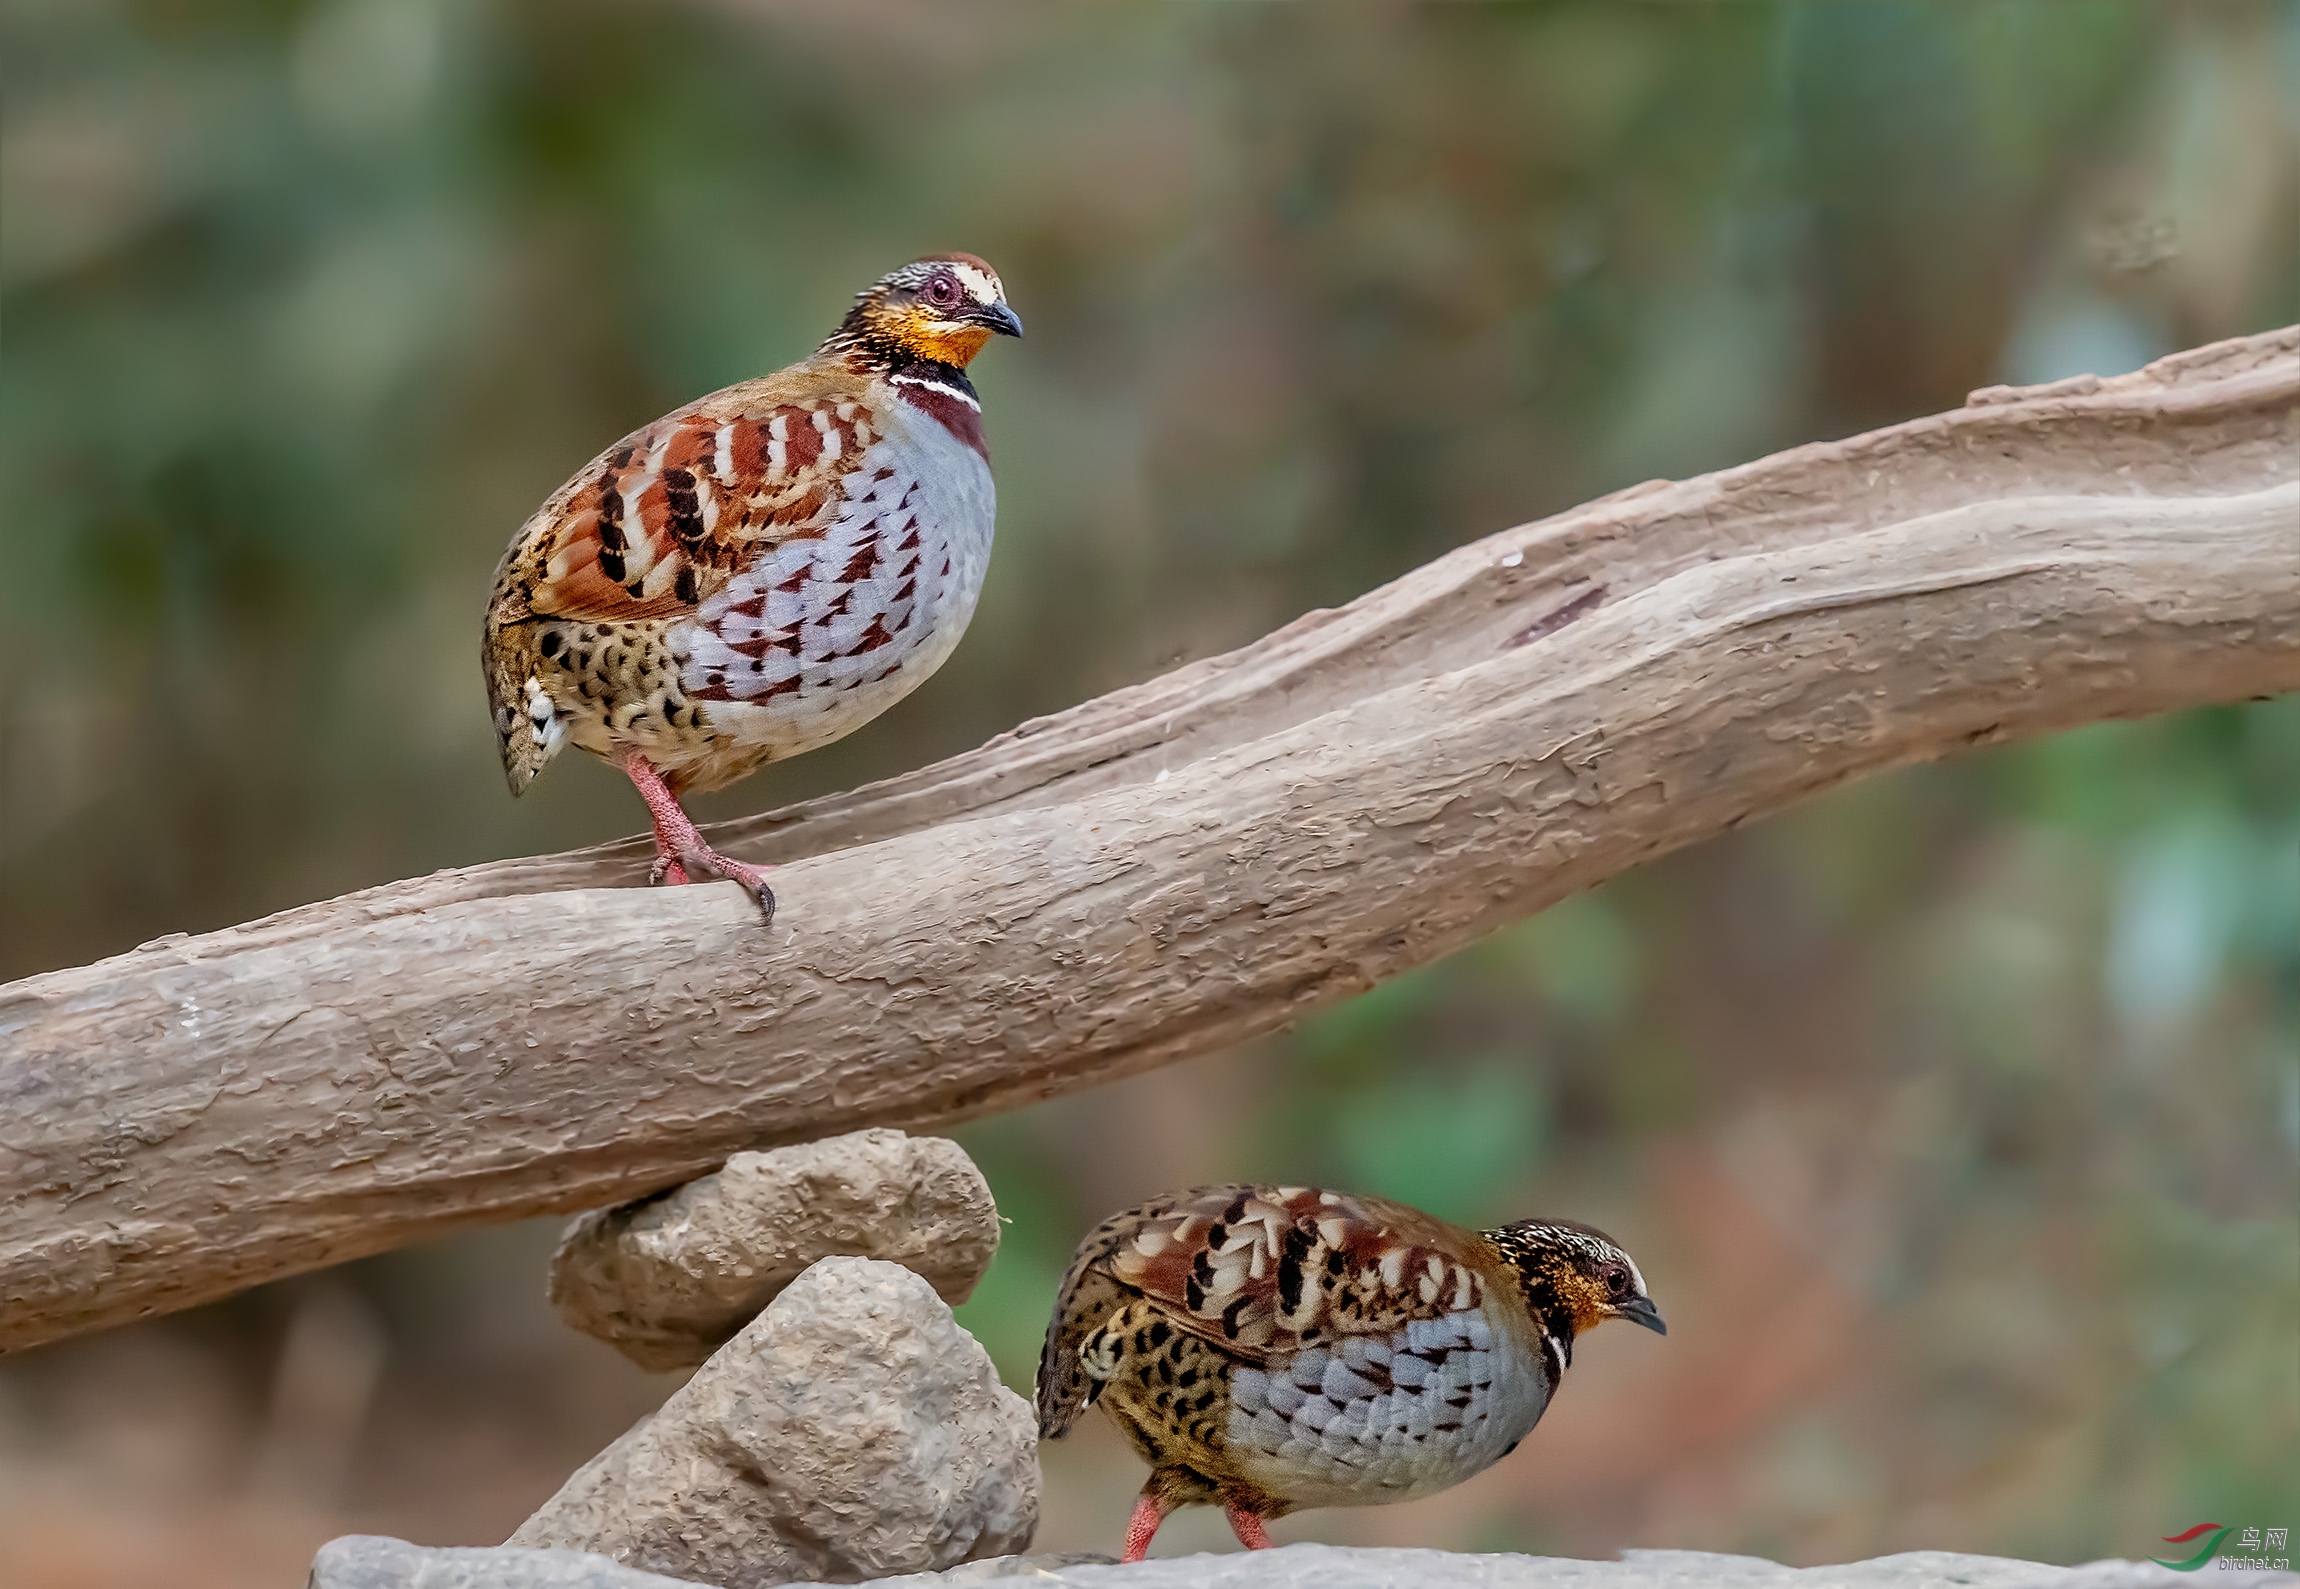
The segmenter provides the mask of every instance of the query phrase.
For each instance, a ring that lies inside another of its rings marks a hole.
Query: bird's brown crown
[[[1606,1234],[1572,1220],[1531,1218],[1482,1233],[1515,1272],[1529,1309],[1565,1341],[1609,1318],[1625,1318],[1661,1333],[1667,1333],[1634,1261]]]
[[[863,292],[821,351],[867,367],[891,369],[917,364],[939,365],[958,372],[996,335],[1022,336],[1022,323],[1006,304],[998,274],[981,258],[964,252],[926,257],[885,275]]]

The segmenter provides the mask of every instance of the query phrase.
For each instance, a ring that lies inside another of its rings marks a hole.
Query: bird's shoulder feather
[[[837,511],[846,474],[885,431],[883,400],[871,379],[835,362],[811,361],[698,399],[621,439],[576,473],[532,517],[513,547],[499,594],[498,624],[532,616],[603,622],[674,618],[691,613],[770,546],[821,532]]]
[[[1473,1261],[1478,1237],[1411,1208],[1379,1198],[1297,1187],[1221,1186],[1184,1194],[1170,1207],[1139,1220],[1105,1260],[1111,1277],[1155,1303],[1177,1326],[1215,1342],[1245,1360],[1260,1360],[1347,1335],[1385,1335],[1418,1319],[1432,1319],[1482,1305],[1486,1282]]]

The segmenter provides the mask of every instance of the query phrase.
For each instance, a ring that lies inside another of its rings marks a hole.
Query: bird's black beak
[[[1644,1297],[1637,1297],[1619,1306],[1617,1315],[1662,1335],[1667,1335],[1667,1328],[1653,1301]]]
[[[1004,303],[1000,302],[978,310],[972,317],[998,334],[1020,338],[1024,336],[1023,324],[1011,309]]]

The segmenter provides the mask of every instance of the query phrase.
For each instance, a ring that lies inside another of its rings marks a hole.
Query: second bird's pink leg
[[[1135,1563],[1145,1559],[1151,1542],[1169,1510],[1154,1495],[1145,1493],[1138,1500],[1129,1522],[1120,1562]]]
[[[1263,1519],[1257,1514],[1229,1503],[1225,1508],[1228,1520],[1238,1540],[1250,1550],[1264,1550],[1274,1548]]]
[[[771,922],[776,902],[761,869],[726,857],[707,845],[663,777],[638,750],[625,750],[620,763],[649,808],[658,853],[649,878],[650,883],[686,884],[694,872],[707,872],[738,883],[757,900]]]

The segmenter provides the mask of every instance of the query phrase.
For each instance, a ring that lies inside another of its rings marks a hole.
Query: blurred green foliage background
[[[425,869],[606,839],[642,825],[621,779],[576,757],[515,805],[502,793],[475,658],[491,564],[530,507],[604,441],[697,393],[799,357],[869,278],[920,252],[966,247],[995,262],[1032,334],[978,364],[1001,490],[1000,543],[978,621],[942,675],[854,739],[701,803],[725,816],[886,774],[1354,595],[1463,541],[1653,475],[1679,476],[1956,404],[1975,385],[2124,371],[2170,349],[2300,319],[2300,5],[2007,0],[1955,5],[946,5],[924,0],[0,0],[0,976],[36,972]],[[2300,1503],[2300,710],[2292,699],[2091,730],[1858,786],[1642,871],[1263,1043],[963,1130],[1014,1223],[967,1318],[1021,1387],[1070,1242],[1121,1202],[1201,1178],[1313,1179],[1391,1194],[1465,1220],[1563,1212],[1608,1227],[1641,1257],[1673,1334],[1589,1342],[1561,1402],[1523,1452],[1467,1487],[1409,1507],[1291,1519],[1279,1536],[1603,1553],[1684,1545],[1821,1561],[1915,1547],[2134,1557],[2195,1520],[2287,1524]],[[440,1541],[494,1540],[667,1387],[558,1328],[540,1304],[541,1226],[450,1241],[0,1364],[0,1579],[24,1586],[294,1582],[317,1541],[356,1528]],[[1099,1424],[1048,1453],[1048,1548],[1111,1548],[1140,1472]],[[1216,1546],[1219,1520],[1183,1518],[1160,1548]]]

